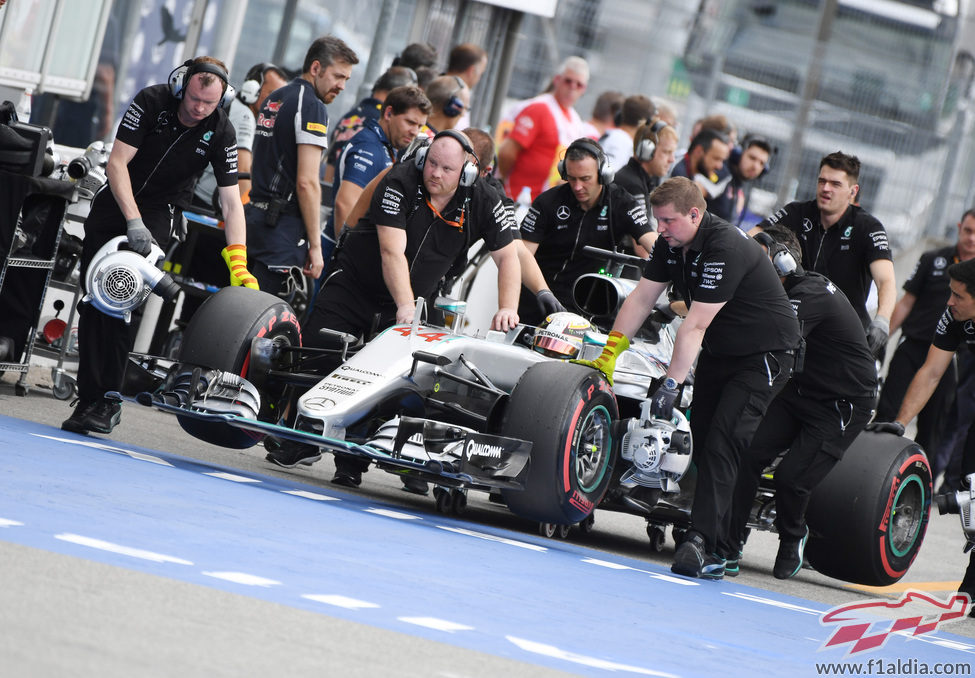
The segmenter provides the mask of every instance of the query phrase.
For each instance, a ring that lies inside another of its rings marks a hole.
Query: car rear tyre
[[[226,287],[206,299],[194,315],[184,331],[177,360],[182,363],[221,370],[248,377],[252,340],[257,337],[264,337],[284,344],[297,346],[301,344],[300,327],[295,313],[290,305],[274,295],[242,287]],[[178,417],[181,427],[196,438],[221,446],[242,449],[253,446],[264,436],[225,425],[195,420],[188,417]],[[279,395],[262,392],[262,410]]]
[[[589,516],[602,498],[611,480],[614,458],[613,423],[618,420],[617,403],[609,385],[598,371],[580,365],[558,362],[543,362],[532,366],[523,375],[511,396],[503,426],[503,435],[530,441],[534,444],[524,480],[525,490],[503,490],[502,494],[510,510],[518,516],[543,523],[566,525],[581,522]]]
[[[807,512],[810,535],[805,551],[806,558],[817,571],[831,577],[864,585],[883,586],[897,582],[907,571],[919,551],[928,523],[932,493],[931,467],[923,451],[914,441],[887,433],[865,431],[854,441],[841,460],[814,491]]]

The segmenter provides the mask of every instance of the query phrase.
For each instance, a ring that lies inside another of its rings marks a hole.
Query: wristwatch
[[[670,390],[677,390],[678,384],[674,378],[668,377],[663,383],[663,387]]]

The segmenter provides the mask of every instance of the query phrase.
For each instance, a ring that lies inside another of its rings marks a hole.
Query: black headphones
[[[466,107],[461,99],[457,95],[466,87],[466,83],[458,76],[455,75],[454,78],[458,86],[449,96],[442,108],[443,112],[447,117],[452,118],[462,115]]]
[[[659,142],[659,132],[669,125],[663,120],[658,120],[652,124],[650,131],[652,138],[643,138],[637,145],[635,149],[634,155],[640,162],[648,162],[652,160],[654,156],[656,148]]]
[[[799,269],[798,264],[795,258],[789,249],[783,244],[778,242],[770,235],[763,231],[759,231],[753,238],[760,244],[765,246],[768,250],[768,255],[777,274],[781,277],[786,277],[795,273]]]
[[[449,137],[459,142],[464,151],[475,160],[465,159],[461,170],[459,185],[463,187],[468,187],[474,184],[479,175],[479,171],[476,158],[476,154],[469,139],[462,133],[453,129],[447,129],[437,133],[429,144],[417,148],[413,157],[415,166],[422,172],[429,149],[433,142],[442,137]]]
[[[252,105],[257,103],[259,96],[260,90],[264,82],[264,75],[267,71],[278,68],[274,64],[267,62],[262,62],[253,66],[247,73],[239,91],[237,97],[241,102],[248,105]]]
[[[234,98],[236,93],[234,88],[229,84],[229,77],[225,70],[216,64],[195,59],[190,59],[171,71],[169,78],[170,91],[175,98],[182,100],[186,86],[192,76],[199,73],[209,73],[218,77],[223,82],[223,93],[218,107],[223,108],[229,105]]]
[[[615,176],[615,172],[610,163],[601,146],[595,141],[586,137],[582,137],[572,142],[566,150],[565,155],[559,160],[557,168],[560,178],[565,181],[568,181],[566,165],[566,157],[570,151],[574,149],[581,150],[595,158],[597,162],[597,170],[598,182],[603,185],[611,184]]]

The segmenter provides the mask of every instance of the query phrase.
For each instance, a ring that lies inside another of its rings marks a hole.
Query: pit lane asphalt
[[[641,518],[599,511],[594,534],[564,542],[541,539],[528,524],[474,494],[469,511],[459,521],[435,514],[432,499],[403,493],[395,476],[372,470],[359,491],[349,493],[327,483],[333,469],[329,458],[306,471],[288,471],[267,465],[260,448],[231,452],[193,440],[169,416],[126,403],[122,423],[111,437],[73,436],[56,428],[71,410],[37,387],[24,399],[14,395],[11,374],[0,385],[0,525],[1,611],[0,656],[11,675],[409,675],[444,676],[606,674],[737,675],[726,667],[813,676],[814,661],[841,661],[841,653],[815,651],[829,633],[817,624],[817,614],[833,606],[875,597],[807,570],[785,583],[771,578],[775,536],[759,534],[750,540],[741,577],[714,585],[669,577],[672,542],[659,554],[650,554]],[[921,553],[905,581],[941,596],[954,587],[965,567],[957,516],[933,516]],[[948,644],[892,639],[891,656],[975,662],[975,622],[965,620],[934,634]],[[141,549],[140,554],[107,550],[111,544]]]

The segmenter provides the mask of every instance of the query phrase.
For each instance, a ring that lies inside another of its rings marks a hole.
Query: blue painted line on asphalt
[[[720,583],[683,580],[656,564],[602,553],[582,546],[392,506],[324,488],[195,461],[106,439],[77,436],[38,424],[0,416],[0,519],[20,523],[0,528],[2,540],[198,584],[552,668],[589,675],[621,674],[694,676],[734,675],[730,667],[747,667],[748,673],[815,675],[815,663],[844,661],[841,650],[818,651],[831,632],[818,623],[822,605],[725,581]],[[895,638],[868,657],[889,660],[908,657],[927,662],[972,661],[975,648],[968,640],[939,631],[937,636],[955,647]],[[87,538],[146,552],[118,553],[87,545]],[[316,493],[339,501],[315,501],[291,495],[288,491]],[[210,475],[222,473],[256,482],[235,482]]]

